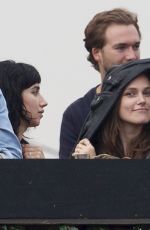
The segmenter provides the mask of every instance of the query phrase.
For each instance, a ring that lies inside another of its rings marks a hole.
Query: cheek
[[[24,104],[26,108],[27,111],[30,112],[34,111],[35,105],[34,101],[33,100],[32,101],[30,97],[27,101],[27,98],[25,101],[24,99]]]
[[[120,106],[119,114],[120,118],[124,117],[129,113],[130,113],[133,107],[132,103],[130,102],[131,103],[125,102],[127,103],[122,102]]]
[[[24,100],[24,104],[27,110],[29,111],[31,107],[30,102],[26,100],[25,102]]]

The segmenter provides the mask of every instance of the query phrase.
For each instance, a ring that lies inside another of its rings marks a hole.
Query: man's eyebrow
[[[118,43],[113,45],[114,48],[118,47],[122,47],[120,46],[124,47],[129,45],[126,43]]]
[[[133,44],[129,44],[124,42],[125,43],[120,43],[114,44],[114,47],[121,46],[125,46],[132,45],[132,46],[136,45],[140,45],[141,42],[139,41],[135,42]]]

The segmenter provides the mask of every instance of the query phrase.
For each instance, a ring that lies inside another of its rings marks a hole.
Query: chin
[[[138,122],[137,123],[137,124],[142,125],[146,124],[150,122],[150,120],[142,120]]]
[[[40,125],[40,121],[38,122],[34,122],[30,124],[30,127],[36,127]]]

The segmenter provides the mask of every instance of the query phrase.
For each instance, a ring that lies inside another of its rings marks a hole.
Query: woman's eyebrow
[[[134,87],[130,87],[126,89],[125,90],[125,91],[132,90],[136,90],[138,88]]]
[[[125,91],[130,90],[135,90],[139,88],[135,87],[130,87],[126,89],[125,90]],[[145,89],[150,89],[150,86],[146,86],[146,87],[143,88]]]
[[[33,86],[32,89],[35,89],[40,90],[40,86]]]

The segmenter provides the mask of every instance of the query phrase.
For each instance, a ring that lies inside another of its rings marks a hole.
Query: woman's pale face
[[[40,93],[40,85],[37,83],[30,87],[24,90],[23,89],[22,96],[24,105],[28,113],[28,117],[30,118],[30,127],[34,127],[39,125],[40,123],[40,121],[43,116],[44,111],[44,107],[47,106],[47,103],[43,97]]]
[[[141,74],[141,75],[131,82],[126,88],[123,93],[121,100],[119,114],[120,118],[122,122],[135,125],[139,125],[144,124],[150,121],[150,82],[147,77],[143,74]]]

